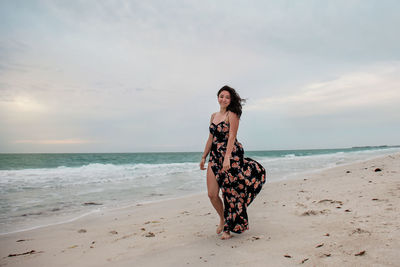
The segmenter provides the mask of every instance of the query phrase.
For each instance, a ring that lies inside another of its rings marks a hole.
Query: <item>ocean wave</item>
[[[137,164],[126,164],[122,165],[108,164],[93,163],[77,167],[70,167],[60,166],[56,168],[27,169],[19,170],[0,170],[0,186],[9,184],[13,184],[17,183],[29,187],[33,183],[41,183],[44,187],[55,186],[58,184],[71,184],[75,185],[95,183],[101,183],[118,182],[130,180],[138,180],[151,177],[158,178],[184,173],[190,174],[198,171],[198,163],[185,163],[145,164],[141,163]]]
[[[351,157],[351,158],[359,156],[364,159],[368,159],[369,154],[372,158],[376,155],[383,155],[398,152],[400,152],[400,148],[395,147],[393,148],[388,148],[382,149],[382,148],[363,150],[353,150],[345,151],[329,152],[317,154],[313,154],[293,153],[285,154],[278,156],[272,156],[268,155],[264,156],[263,155],[251,156],[249,157],[256,159],[266,162],[282,161],[296,159],[296,160],[311,159],[317,160],[320,159],[327,159],[346,158]]]

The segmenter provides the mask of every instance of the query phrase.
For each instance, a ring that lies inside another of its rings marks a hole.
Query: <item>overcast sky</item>
[[[393,0],[331,1],[152,1],[5,1],[0,1],[0,152],[142,152],[165,151],[203,151],[208,134],[210,113],[220,110],[215,93],[225,84],[232,86],[247,100],[239,126],[238,139],[246,150],[263,150],[317,148],[335,148],[370,145],[400,145],[400,1]]]

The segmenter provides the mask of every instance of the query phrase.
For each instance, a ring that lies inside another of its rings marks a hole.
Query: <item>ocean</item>
[[[71,221],[91,213],[99,212],[110,209],[133,206],[142,203],[158,201],[206,192],[206,171],[199,170],[199,162],[202,152],[175,152],[173,153],[64,153],[56,154],[52,153],[18,154],[0,154],[0,234],[21,231],[34,228]],[[400,152],[400,147],[361,147],[357,148],[301,150],[246,151],[245,156],[253,158],[262,164],[267,172],[267,183],[283,180],[295,179],[308,173],[340,165],[353,163],[389,154]]]

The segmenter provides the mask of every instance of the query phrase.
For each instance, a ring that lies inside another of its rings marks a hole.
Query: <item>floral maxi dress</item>
[[[224,232],[228,232],[241,233],[249,228],[248,223],[247,208],[261,189],[266,180],[266,172],[262,165],[256,161],[250,158],[244,156],[244,151],[241,143],[235,140],[230,161],[230,167],[227,171],[223,171],[222,168],[227,146],[229,134],[229,122],[223,121],[217,124],[211,123],[209,129],[213,137],[209,160],[209,164],[215,176],[222,193],[224,205],[224,217],[225,221],[224,228]]]

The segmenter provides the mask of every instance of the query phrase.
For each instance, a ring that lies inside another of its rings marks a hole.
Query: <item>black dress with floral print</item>
[[[222,193],[224,204],[224,219],[225,217],[224,231],[227,232],[231,231],[235,233],[241,233],[248,229],[248,223],[247,208],[261,189],[266,180],[266,172],[262,165],[256,161],[250,158],[244,156],[244,151],[241,143],[235,140],[231,156],[230,167],[227,171],[223,171],[222,168],[227,146],[229,135],[229,122],[223,121],[217,124],[211,123],[209,129],[213,137],[209,160],[209,164],[215,176]]]

